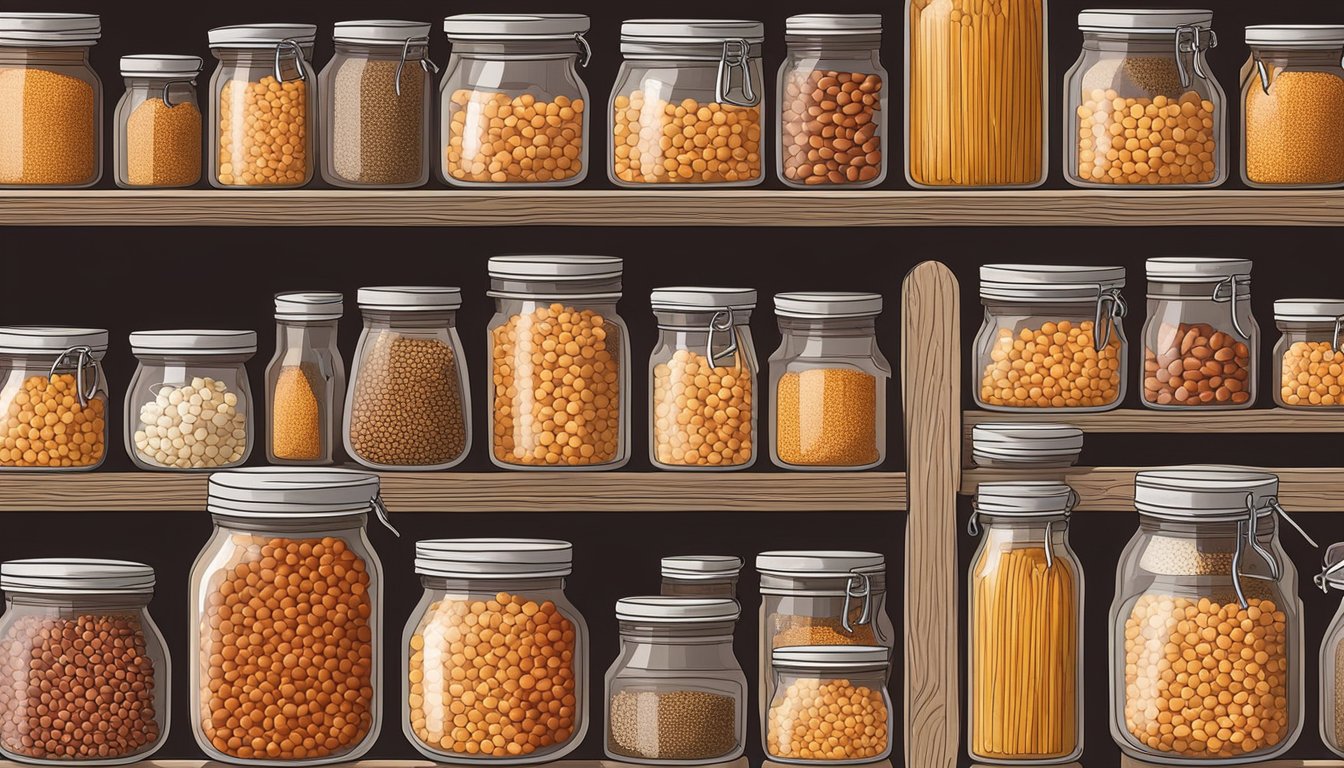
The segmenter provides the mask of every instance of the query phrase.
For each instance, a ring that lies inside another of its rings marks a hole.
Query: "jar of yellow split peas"
[[[0,327],[0,470],[93,470],[102,464],[106,456],[108,429],[107,409],[108,395],[101,364],[107,349],[108,331],[96,329],[28,326]]]
[[[1275,322],[1282,334],[1273,354],[1276,405],[1287,408],[1338,410],[1344,407],[1344,299],[1285,299],[1274,301]]]

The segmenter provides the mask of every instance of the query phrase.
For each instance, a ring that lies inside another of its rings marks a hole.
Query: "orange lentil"
[[[470,182],[519,183],[557,182],[575,178],[582,172],[584,99],[558,95],[548,102],[529,94],[511,97],[504,93],[458,89],[452,94],[449,108],[448,141],[445,149],[447,175],[450,180]]]
[[[1335,73],[1323,71],[1298,71],[1282,72],[1271,66],[1269,93],[1262,88],[1258,75],[1253,75],[1246,94],[1245,113],[1246,176],[1250,181],[1263,184],[1298,184],[1307,185],[1344,183],[1344,79]]]
[[[1015,334],[1011,328],[1000,328],[983,372],[980,392],[981,402],[987,405],[1030,408],[1097,407],[1114,403],[1119,397],[1122,344],[1115,336],[1100,351],[1096,350],[1093,335],[1094,321],[1073,322],[1062,320],[1056,322],[1045,322],[1038,328],[1023,328]]]
[[[322,457],[322,437],[321,406],[313,382],[323,383],[321,375],[312,364],[283,367],[276,381],[272,404],[272,453],[276,458],[292,460],[316,460]]]
[[[848,679],[825,679],[803,678],[794,681],[777,693],[769,708],[767,730],[767,752],[774,757],[824,761],[875,758],[888,750],[888,710],[880,690],[854,684]]]
[[[76,185],[92,182],[97,175],[98,140],[94,86],[82,79],[44,69],[6,66],[0,68],[0,184],[23,185]]]
[[[1344,404],[1344,351],[1336,350],[1331,341],[1304,341],[1291,344],[1283,354],[1281,380],[1281,400],[1285,406],[1338,406]]]
[[[741,365],[711,366],[707,357],[681,348],[675,352],[671,360],[655,365],[653,373],[653,429],[656,460],[661,464],[684,466],[731,466],[746,463],[753,455],[751,428],[752,410],[752,373]]]
[[[190,186],[199,181],[201,172],[201,114],[196,105],[190,102],[179,103],[169,107],[159,98],[149,98],[139,104],[127,118],[125,143],[126,147],[127,183],[134,186]]]
[[[777,386],[776,409],[776,443],[778,458],[786,464],[818,466],[860,466],[875,463],[879,457],[877,442],[877,380],[873,375],[854,369],[832,368],[787,372],[781,376]]]
[[[217,180],[220,184],[234,186],[299,186],[308,180],[307,85],[303,80],[277,81],[273,75],[267,75],[255,82],[232,79],[223,85],[220,92],[218,119],[219,144],[218,149]]]
[[[626,95],[617,96],[614,101],[613,146],[614,175],[621,181],[632,183],[731,183],[757,180],[761,174],[760,142],[761,138],[759,107],[745,107],[686,99],[679,102],[670,102],[647,96],[641,89]]]
[[[1155,185],[1178,184],[1208,184],[1216,178],[1217,138],[1214,104],[1193,91],[1187,91],[1172,99],[1160,93],[1150,98],[1122,97],[1113,89],[1091,91],[1077,109],[1078,178],[1085,183]],[[1132,68],[1142,69],[1138,65],[1147,58],[1132,61]],[[1169,66],[1164,59],[1160,66]]]
[[[87,467],[99,464],[104,459],[106,432],[106,397],[101,392],[82,406],[77,393],[77,378],[71,374],[58,374],[54,376],[30,376],[23,381],[22,386],[3,407],[3,426],[0,435],[0,466],[36,468]]]

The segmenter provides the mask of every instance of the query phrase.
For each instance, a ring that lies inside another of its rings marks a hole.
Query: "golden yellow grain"
[[[0,69],[0,184],[25,185],[75,185],[91,182],[97,174],[98,137],[94,87],[84,80],[44,69],[7,67]]]

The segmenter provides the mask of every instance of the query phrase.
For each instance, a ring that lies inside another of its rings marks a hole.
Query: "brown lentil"
[[[541,101],[530,93],[512,97],[504,93],[458,89],[452,94],[446,153],[446,166],[449,179],[470,182],[515,183],[559,182],[578,176],[583,168],[583,99],[559,95],[551,101]]]
[[[135,186],[191,186],[199,181],[201,173],[201,114],[195,103],[187,102],[166,106],[161,98],[153,97],[142,101],[127,118],[125,142],[127,174],[126,183]]]
[[[316,460],[322,457],[322,407],[318,392],[324,385],[321,375],[312,364],[306,363],[298,366],[284,366],[279,373],[274,390],[272,408],[271,452],[277,459],[298,460]]]
[[[0,68],[0,184],[21,185],[77,185],[91,182],[97,174],[98,136],[94,86],[82,79],[44,69],[6,66]]]
[[[1145,349],[1144,399],[1148,402],[1160,405],[1199,406],[1222,406],[1243,405],[1250,401],[1250,352],[1247,344],[1207,324],[1181,324],[1175,327],[1165,323],[1160,327],[1153,348]]]
[[[234,186],[302,185],[308,178],[307,86],[304,80],[277,81],[273,75],[266,75],[258,81],[229,80],[221,87],[218,117],[219,138],[217,180],[220,184]]]
[[[654,691],[623,691],[618,692],[611,698],[608,746],[611,752],[628,757],[662,760],[703,760],[726,755],[735,750],[738,741],[736,730],[736,700],[730,696],[694,690]]]
[[[1281,72],[1279,68],[1270,67],[1271,86],[1267,94],[1260,85],[1259,76],[1254,76],[1247,91],[1245,113],[1246,176],[1252,182],[1264,184],[1290,184],[1311,185],[1344,183],[1344,79],[1333,73],[1321,71],[1301,71]]]
[[[776,692],[775,699],[770,705],[768,719],[767,752],[776,757],[809,760],[849,760],[878,757],[888,750],[888,711],[881,691],[854,684],[847,679],[815,679],[803,678],[791,682],[784,690]]]
[[[777,451],[779,459],[787,464],[821,466],[861,466],[876,462],[879,457],[876,434],[878,409],[875,377],[863,371],[843,368],[785,372],[778,381],[776,404]]]
[[[416,183],[425,171],[425,71],[413,61],[400,68],[401,88],[398,96],[395,85],[400,62],[396,60],[368,59],[347,59],[339,68],[332,79],[333,96],[331,137],[332,141],[331,156],[336,176],[345,181],[374,185],[400,185]]]
[[[1191,90],[1171,98],[1160,93],[1150,98],[1120,97],[1115,89],[1094,89],[1077,109],[1078,127],[1078,178],[1085,182],[1103,184],[1208,184],[1216,178],[1216,136],[1213,103]]]
[[[1336,351],[1331,341],[1305,341],[1292,343],[1283,353],[1281,380],[1281,400],[1285,406],[1336,406],[1344,404],[1344,351]]]
[[[1057,322],[1045,322],[1038,328],[1023,328],[1015,334],[1011,328],[1000,328],[982,378],[981,400],[985,405],[1031,408],[1090,408],[1112,404],[1119,398],[1122,345],[1116,333],[1099,352],[1095,345],[1093,321],[1074,322],[1063,320]]]
[[[809,185],[862,183],[876,179],[881,173],[883,157],[879,134],[882,78],[875,74],[814,70],[795,72],[785,87],[782,126],[783,171],[786,179]]]
[[[461,388],[461,377],[455,353],[451,345],[435,338],[414,338],[386,330],[367,339],[352,397],[349,428],[350,446],[355,454],[372,463],[393,466],[432,466],[455,461],[466,449],[466,425]]]
[[[614,101],[613,148],[615,177],[621,181],[632,183],[730,183],[756,180],[761,176],[760,130],[760,111],[758,107],[744,107],[685,99],[678,103],[649,98],[639,89],[630,94],[617,96]]]
[[[670,361],[656,365],[653,372],[654,438],[657,461],[661,464],[687,466],[731,466],[749,462],[752,456],[751,403],[752,373],[738,364],[730,366],[711,366],[707,358],[689,350],[681,349],[676,351]]]
[[[3,438],[0,442],[0,467],[87,467],[99,464],[104,458],[106,434],[106,397],[101,392],[84,405],[80,403],[76,378],[73,374],[58,374],[54,376],[28,376],[5,408]]]

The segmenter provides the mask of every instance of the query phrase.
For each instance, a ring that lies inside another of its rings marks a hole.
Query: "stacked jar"
[[[1080,429],[1069,425],[1037,423],[986,423],[975,425],[972,430],[972,457],[975,464],[981,467],[1045,469],[1061,469],[1075,465],[1083,447],[1084,432]]]
[[[32,326],[0,326],[0,470],[92,470],[105,461],[108,434],[107,387],[101,364],[107,349],[107,330]]]
[[[662,580],[661,594],[665,596],[696,597],[717,597],[737,599],[737,590],[740,572],[744,564],[742,558],[730,555],[667,556],[661,559],[660,570]]]
[[[889,648],[866,646],[802,646],[776,649],[771,653],[773,695],[762,723],[762,737],[766,755],[773,761],[789,764],[851,765],[876,763],[886,759],[892,750],[895,711],[885,684],[890,672]]]
[[[202,125],[195,83],[203,64],[201,57],[180,55],[145,55],[122,56],[119,66],[127,88],[116,108],[114,152],[115,180],[120,188],[173,188],[194,186],[200,179],[202,159],[201,135]]]
[[[1323,741],[1330,750],[1344,758],[1344,603],[1341,603],[1323,639],[1319,657],[1320,665],[1320,733]],[[1324,570],[1315,577],[1315,584],[1328,595],[1332,589],[1344,592],[1344,543],[1336,543],[1328,548],[1324,560]]]
[[[338,292],[287,292],[275,296],[276,351],[266,370],[266,428],[268,461],[273,464],[331,464],[342,415],[346,384],[344,363],[337,345],[337,325],[343,313],[343,296]]]
[[[1280,407],[1308,409],[1344,409],[1344,300],[1330,299],[1286,299],[1274,301],[1275,322],[1282,334],[1274,352],[1275,401]]]

